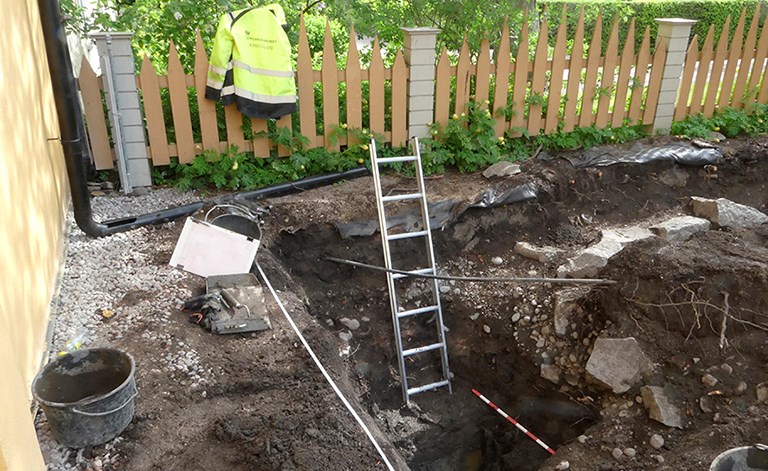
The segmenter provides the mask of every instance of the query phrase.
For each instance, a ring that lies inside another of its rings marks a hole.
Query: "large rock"
[[[671,402],[663,387],[655,386],[643,386],[640,390],[643,403],[648,411],[650,418],[670,427],[683,428],[681,410]]]
[[[649,374],[652,369],[652,365],[643,352],[640,346],[633,337],[620,339],[598,338],[595,342],[592,352],[586,366],[587,378],[597,384],[610,389],[617,394],[624,393],[639,383],[643,376]]]
[[[550,381],[553,383],[558,384],[560,380],[560,377],[562,372],[560,368],[556,365],[542,364],[540,372],[541,377]]]
[[[580,302],[589,290],[589,288],[580,287],[576,288],[569,288],[556,292],[554,296],[554,307],[553,312],[555,333],[560,337],[565,337],[569,326],[573,320],[577,311],[580,307]]]
[[[554,260],[561,251],[560,249],[554,247],[544,246],[535,246],[526,242],[517,242],[514,248],[515,252],[524,257],[529,258],[544,263]]]
[[[483,176],[487,178],[498,177],[502,177],[514,175],[521,172],[520,165],[516,164],[506,161],[502,161],[494,164],[489,167],[483,172]]]
[[[650,230],[636,226],[627,228],[604,230],[600,242],[579,252],[558,268],[558,277],[563,278],[568,277],[575,278],[594,277],[600,269],[606,266],[610,258],[620,252],[624,247],[633,242],[655,236]]]
[[[701,218],[689,216],[682,216],[669,219],[656,226],[651,227],[650,230],[657,235],[669,241],[675,242],[686,240],[694,234],[698,232],[706,231],[710,229],[711,224],[709,220]]]
[[[768,221],[768,216],[760,211],[752,207],[733,202],[724,198],[719,198],[716,200],[698,197],[692,197],[693,207],[694,214],[707,219],[713,223],[721,227],[742,228],[754,227],[762,224]]]

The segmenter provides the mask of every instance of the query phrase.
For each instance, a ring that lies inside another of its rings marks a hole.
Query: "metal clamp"
[[[100,417],[112,414],[124,408],[134,400],[138,393],[138,392],[136,387],[134,383],[134,390],[131,396],[121,405],[114,409],[108,411],[102,412],[87,412],[77,409],[77,407],[73,407],[72,411],[78,414],[91,417]]]

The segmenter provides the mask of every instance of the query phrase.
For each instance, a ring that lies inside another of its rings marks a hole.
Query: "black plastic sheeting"
[[[632,163],[639,164],[660,161],[669,161],[688,166],[701,166],[718,163],[722,157],[722,152],[719,148],[710,145],[676,144],[657,147],[648,147],[641,144],[635,144],[630,149],[604,146],[589,149],[576,155],[571,155],[562,157],[570,162],[574,168],[602,167],[620,163]]]
[[[497,187],[484,190],[471,204],[461,207],[461,203],[451,199],[428,204],[430,230],[441,230],[453,223],[469,208],[491,208],[536,198],[538,193],[538,187],[533,183],[528,183],[499,192]],[[400,227],[406,232],[413,232],[423,230],[420,206],[418,206],[388,218],[388,230]],[[335,223],[336,228],[344,240],[353,237],[370,236],[376,233],[379,228],[378,220],[365,220],[346,223]]]

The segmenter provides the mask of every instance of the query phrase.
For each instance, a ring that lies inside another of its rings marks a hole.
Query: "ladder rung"
[[[389,240],[396,240],[410,238],[419,237],[427,235],[428,231],[424,230],[422,231],[408,232],[390,235],[388,233],[387,238]]]
[[[415,315],[433,312],[437,310],[437,305],[431,305],[429,306],[423,307],[406,311],[398,312],[397,317],[399,318],[403,318]]]
[[[419,275],[428,274],[433,274],[434,270],[435,269],[429,268],[423,268],[425,269],[420,269],[416,270],[408,271],[409,274]],[[408,275],[400,273],[395,273],[391,275],[393,279],[399,279],[403,278],[408,277]]]
[[[407,390],[407,394],[410,395],[416,394],[430,390],[449,385],[449,380],[444,380],[438,382],[432,383],[417,387],[411,388]]]
[[[382,201],[385,202],[398,201],[412,199],[417,199],[422,197],[422,193],[412,193],[410,194],[406,194],[387,196],[382,196]]]
[[[444,344],[441,342],[439,342],[434,344],[418,347],[406,350],[403,351],[402,356],[405,357],[430,351],[442,348]]]
[[[390,163],[403,162],[414,161],[418,158],[412,155],[410,156],[391,157],[379,158],[377,160],[378,164]]]

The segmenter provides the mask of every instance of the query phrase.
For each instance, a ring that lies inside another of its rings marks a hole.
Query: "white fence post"
[[[429,28],[401,28],[404,33],[404,59],[409,68],[409,77],[407,97],[408,121],[408,138],[417,137],[421,138],[429,136],[429,126],[434,122],[434,96],[436,57],[435,48],[439,29]]]
[[[667,54],[653,126],[653,134],[668,134],[672,124],[676,101],[687,50],[691,28],[697,21],[688,19],[674,18],[657,18],[658,25],[657,44],[662,37],[667,45]],[[682,100],[688,97],[681,97]]]
[[[145,129],[136,82],[134,59],[131,43],[132,32],[100,32],[92,35],[97,45],[106,96],[113,139],[121,183],[125,193],[131,193],[135,187],[147,187],[151,185],[151,172],[146,147]]]

